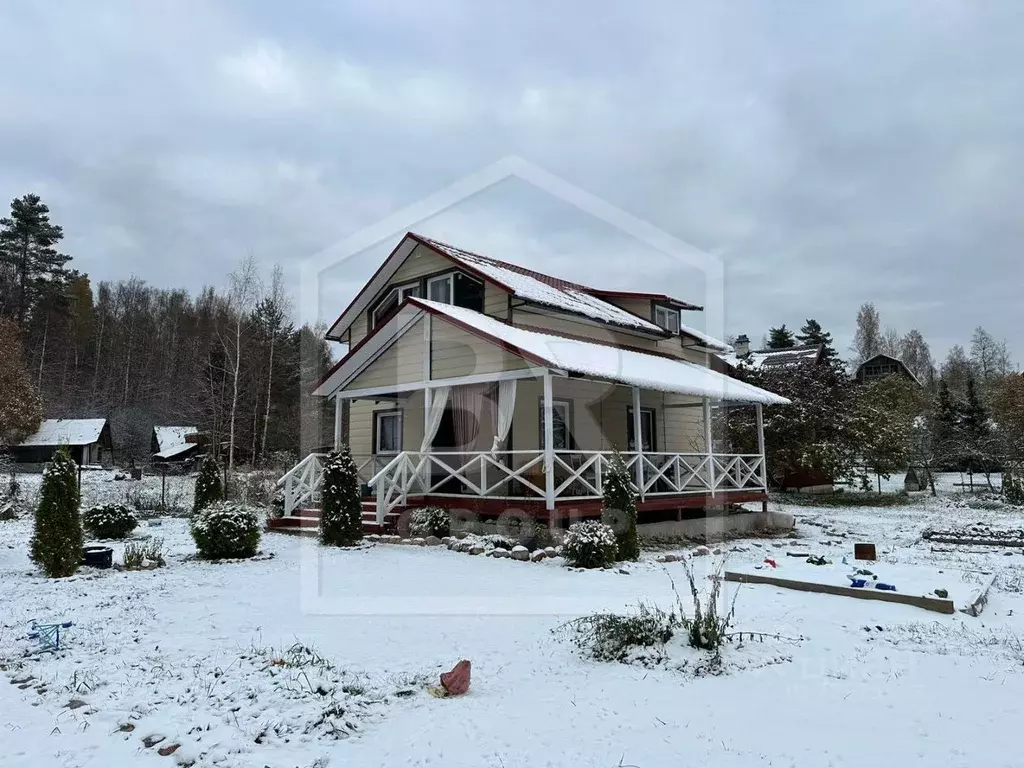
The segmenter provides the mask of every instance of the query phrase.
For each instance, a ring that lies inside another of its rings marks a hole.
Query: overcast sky
[[[515,3],[483,0],[241,1],[6,2],[0,8],[0,198],[38,191],[66,230],[65,248],[95,281],[139,276],[160,287],[222,284],[234,263],[249,253],[267,265],[280,260],[295,278],[300,261],[502,157],[515,154],[723,260],[726,274],[726,332],[746,332],[757,342],[769,325],[815,317],[847,347],[859,303],[873,299],[886,326],[921,329],[939,357],[981,323],[1024,359],[1024,205],[1024,3],[1019,0],[861,0],[829,3],[779,0]],[[415,228],[456,243],[602,287],[659,290],[699,302],[704,300],[700,277],[519,182],[509,182]],[[345,263],[329,289],[339,312],[387,248]]]

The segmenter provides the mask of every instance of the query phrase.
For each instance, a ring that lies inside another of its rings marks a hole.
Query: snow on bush
[[[79,507],[80,500],[77,477],[77,466],[71,458],[66,445],[56,451],[52,463],[44,469],[39,505],[36,511],[34,532],[30,547],[30,558],[42,567],[48,577],[54,578],[74,575],[82,560],[83,533]]]
[[[604,484],[602,521],[612,527],[616,534],[618,559],[635,561],[639,559],[640,551],[637,529],[637,493],[628,468],[621,454],[615,451],[605,475]]]
[[[260,517],[257,509],[249,506],[233,502],[216,502],[196,512],[191,520],[191,532],[197,546],[199,556],[204,559],[247,558],[256,554],[260,539]]]
[[[679,617],[673,613],[667,613],[656,606],[651,606],[641,603],[636,614],[625,615],[611,614],[594,614],[573,620],[560,629],[568,630],[571,642],[585,655],[599,661],[616,661],[625,663],[642,659],[635,654],[638,649],[647,649],[654,654],[654,661],[662,661],[665,655],[662,649],[672,638],[680,625]]]
[[[563,543],[563,552],[568,565],[583,568],[600,568],[614,563],[617,557],[618,547],[615,533],[610,526],[594,521],[572,524]]]
[[[163,539],[150,539],[142,542],[128,542],[125,546],[123,556],[123,566],[125,570],[139,570],[165,566],[166,560],[163,549]]]
[[[320,522],[320,540],[322,544],[334,546],[351,546],[357,544],[362,538],[362,501],[357,468],[347,445],[343,445],[340,451],[331,453],[324,466],[323,475],[322,508]]]
[[[208,505],[222,500],[224,495],[221,479],[221,469],[218,463],[211,455],[203,460],[196,479],[193,506],[193,514]]]
[[[450,518],[447,511],[438,507],[426,507],[412,512],[409,527],[410,535],[414,537],[421,537],[434,536],[440,538],[450,535]]]
[[[100,539],[123,539],[137,527],[138,521],[135,511],[125,505],[119,504],[105,504],[92,507],[83,513],[83,524],[86,530],[94,537]]]

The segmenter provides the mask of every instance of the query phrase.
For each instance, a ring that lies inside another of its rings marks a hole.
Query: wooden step
[[[274,531],[290,533],[314,533],[319,529],[321,510],[316,508],[301,508],[293,515],[268,520],[268,528]],[[376,508],[367,509],[365,503],[362,515],[362,525],[365,533],[384,533],[396,530],[398,521],[401,513],[397,510],[390,511],[385,517],[383,525],[378,525],[376,518]]]

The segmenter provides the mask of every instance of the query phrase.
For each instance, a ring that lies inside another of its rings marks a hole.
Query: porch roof
[[[632,350],[541,333],[512,326],[472,310],[411,297],[409,303],[450,321],[480,336],[499,343],[522,357],[568,373],[666,392],[712,398],[726,401],[768,404],[789,404],[788,399],[691,362],[648,354]]]

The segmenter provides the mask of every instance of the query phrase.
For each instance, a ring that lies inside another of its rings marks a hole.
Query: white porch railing
[[[394,508],[407,505],[409,497],[424,495],[512,500],[545,500],[546,480],[543,450],[517,450],[496,452],[430,452],[404,451],[392,457],[356,457],[360,479],[376,497],[376,516],[380,524]],[[764,458],[758,454],[714,454],[657,452],[621,453],[636,485],[636,463],[642,458],[643,498],[683,495],[714,495],[720,491],[764,491]],[[603,481],[614,454],[609,451],[555,451],[553,477],[555,499],[591,500],[603,497]],[[285,500],[285,514],[319,503],[326,453],[310,454],[281,478]]]

